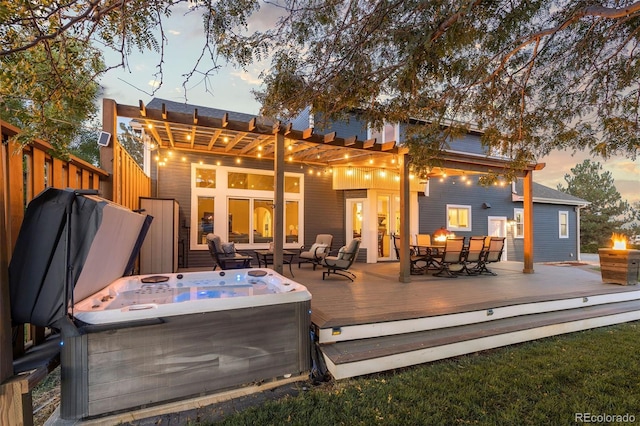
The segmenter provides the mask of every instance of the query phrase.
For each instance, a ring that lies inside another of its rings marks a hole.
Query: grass
[[[632,415],[637,425],[640,421],[640,321],[558,336],[440,361],[385,373],[327,383],[312,388],[308,383],[300,383],[301,391],[295,396],[287,396],[226,415],[220,425],[377,425],[543,425],[569,425],[582,423],[576,421],[576,413],[589,413],[593,415]],[[51,400],[59,386],[55,373],[34,392],[34,408],[39,395]],[[204,420],[190,425],[209,425]],[[35,424],[44,424],[36,419]]]
[[[565,425],[576,424],[576,413],[589,413],[593,415],[631,415],[640,423],[640,332],[640,323],[636,322],[559,336],[391,372],[321,385],[295,396],[253,407],[225,418],[223,425],[279,425],[283,424],[306,425],[399,425],[418,424],[441,425],[539,425],[544,424]]]

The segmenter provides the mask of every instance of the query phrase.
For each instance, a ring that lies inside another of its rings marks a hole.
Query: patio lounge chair
[[[223,244],[219,236],[209,233],[206,237],[209,252],[213,259],[214,263],[213,271],[215,271],[218,266],[223,270],[230,269],[247,268],[251,267],[252,256],[244,255],[236,252],[234,244],[230,243]]]
[[[318,234],[315,241],[307,251],[304,246],[301,247],[298,256],[299,261],[298,264],[299,268],[302,263],[313,263],[313,270],[315,270],[316,266],[321,265],[322,260],[331,250],[333,238],[332,234]]]
[[[484,273],[494,275],[498,275],[487,268],[487,264],[491,263],[500,262],[504,248],[505,238],[503,237],[491,237],[488,248],[484,253],[475,269],[476,273],[480,274]]]
[[[453,238],[448,238],[445,243],[445,247],[440,262],[440,269],[432,275],[436,276],[440,276],[444,274],[449,278],[453,278],[457,277],[456,273],[460,273],[464,267],[464,237],[457,237]]]
[[[361,240],[358,238],[354,238],[348,245],[341,248],[338,252],[336,256],[327,255],[322,261],[322,265],[327,269],[323,273],[323,280],[332,273],[334,274],[343,276],[353,281],[356,276],[352,272],[348,271],[356,259],[359,251]]]

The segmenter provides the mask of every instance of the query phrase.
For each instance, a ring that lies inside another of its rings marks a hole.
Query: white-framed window
[[[273,171],[205,165],[193,163],[192,168],[191,190],[192,194],[190,249],[206,249],[206,234],[211,232],[217,234],[225,241],[234,242],[242,249],[263,247],[273,240],[275,230],[273,229],[274,207]],[[303,215],[303,195],[304,173],[285,173],[285,199],[283,232],[285,248],[299,247],[304,226]]]
[[[446,206],[447,212],[447,229],[452,232],[459,231],[472,231],[472,215],[471,206],[467,205],[457,205],[449,204]]]
[[[569,212],[567,211],[559,211],[559,238],[569,238]]]
[[[515,220],[514,229],[514,238],[524,238],[524,209],[520,208],[514,208],[514,222]]]
[[[368,130],[368,139],[376,138],[376,143],[382,143],[394,141],[399,142],[399,123],[385,123],[382,129],[377,129],[370,127]]]

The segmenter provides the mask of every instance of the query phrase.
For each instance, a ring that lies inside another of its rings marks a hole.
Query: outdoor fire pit
[[[627,249],[626,244],[626,237],[614,234],[612,238],[614,243],[612,248],[600,248],[599,253],[601,272],[603,282],[624,285],[634,285],[638,283],[640,272],[640,250]]]

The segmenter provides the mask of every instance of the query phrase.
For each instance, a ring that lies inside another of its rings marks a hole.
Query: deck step
[[[351,377],[399,368],[450,357],[561,334],[636,320],[640,319],[640,300],[627,301],[558,311],[531,314],[485,322],[403,334],[340,342],[331,344],[320,344],[329,370],[336,379]]]
[[[483,306],[475,306],[471,309],[461,309],[456,312],[438,315],[430,315],[422,317],[389,320],[381,322],[369,322],[349,324],[336,327],[319,327],[317,332],[320,344],[334,343],[386,336],[397,335],[488,322],[531,314],[556,312],[629,301],[640,301],[640,291],[627,291],[614,293],[594,294],[554,299],[544,299],[530,302],[518,303],[487,303]]]

